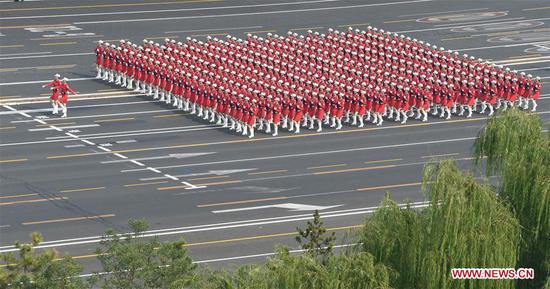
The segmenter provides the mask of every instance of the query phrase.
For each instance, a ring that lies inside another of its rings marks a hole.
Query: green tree
[[[460,172],[453,161],[445,161],[439,164],[426,167],[424,174],[424,186],[429,189],[430,205],[420,212],[410,207],[400,209],[396,203],[387,198],[382,202],[381,207],[372,217],[366,219],[361,239],[365,250],[373,254],[378,261],[396,270],[398,274],[391,284],[396,288],[455,289],[493,288],[506,289],[515,288],[515,282],[500,280],[452,280],[450,272],[452,268],[492,268],[497,267],[508,268],[517,266],[517,250],[520,238],[518,222],[505,204],[499,200],[489,186],[477,183],[472,175]]]
[[[0,288],[27,289],[49,289],[53,288],[60,289],[81,289],[86,287],[84,283],[80,278],[74,277],[82,273],[82,268],[72,259],[68,256],[61,258],[58,253],[52,250],[45,250],[37,253],[34,248],[40,244],[43,240],[42,236],[38,233],[31,233],[31,243],[15,242],[15,247],[18,249],[17,254],[8,253],[1,256],[1,260],[7,265],[0,271]]]
[[[545,280],[549,276],[550,260],[550,139],[549,135],[541,133],[543,127],[539,115],[525,113],[514,109],[497,115],[489,120],[487,125],[480,133],[474,147],[474,153],[479,164],[483,164],[482,160],[486,158],[485,172],[487,176],[496,175],[498,179],[498,195],[510,204],[522,228],[522,240],[520,254],[520,267],[529,267],[535,269],[535,282],[521,282],[520,287],[540,288]]]
[[[326,235],[327,231],[321,218],[318,210],[315,210],[312,221],[308,221],[305,230],[300,228],[296,229],[299,235],[295,238],[299,245],[300,244],[301,248],[313,256],[319,258],[323,264],[326,264],[333,252],[332,251],[336,239],[334,231],[330,234]]]
[[[172,289],[187,288],[194,281],[195,275],[194,271],[195,267],[184,246],[186,242],[182,240],[174,242],[162,242],[156,237],[145,238],[142,233],[149,227],[144,220],[132,220],[128,222],[132,232],[121,236],[111,230],[107,232],[96,252],[104,271],[111,273],[97,276],[99,280],[98,284],[104,289]]]

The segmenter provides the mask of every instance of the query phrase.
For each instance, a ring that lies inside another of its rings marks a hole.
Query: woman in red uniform
[[[63,78],[63,82],[59,86],[55,87],[60,90],[60,95],[57,101],[62,110],[63,114],[61,117],[66,118],[67,116],[68,93],[76,94],[77,92],[70,88],[68,84],[68,80],[67,78]]]
[[[61,82],[59,79],[60,75],[55,73],[53,81],[42,86],[43,88],[47,87],[51,87],[52,94],[50,98],[51,104],[53,109],[52,110],[52,114],[57,114],[58,112],[58,106],[57,102],[60,92],[58,88],[60,85],[61,87]]]

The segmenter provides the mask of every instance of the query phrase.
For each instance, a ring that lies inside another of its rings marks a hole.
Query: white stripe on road
[[[172,127],[158,128],[154,128],[142,130],[128,130],[116,132],[94,133],[96,134],[84,134],[80,136],[85,137],[103,136],[116,135],[130,133],[148,132],[161,131],[170,130],[179,131],[182,129],[200,128],[207,127],[212,127],[216,125],[194,125],[192,126]],[[56,139],[65,138],[65,136],[58,136],[54,137],[48,137],[45,139]]]
[[[465,51],[480,50],[498,48],[505,48],[516,47],[533,45],[540,44],[545,44],[550,43],[549,41],[541,41],[537,42],[532,42],[524,43],[512,44],[500,45],[492,46],[478,47],[459,49],[452,49],[455,51]]]
[[[412,30],[398,31],[395,32],[399,33],[404,33],[423,32],[430,31],[445,30],[449,30],[455,28],[461,28],[474,27],[478,25],[483,25],[481,24],[474,25],[476,24],[472,25],[463,25],[444,27],[431,28],[421,29]],[[550,19],[550,18],[538,18],[536,19],[528,19],[513,21],[500,22],[490,23],[489,24],[493,25],[506,24],[520,22],[529,21],[546,20]]]
[[[550,67],[535,67],[537,68],[532,68],[517,70],[520,71],[532,71],[539,70],[550,69]]]
[[[35,19],[42,18],[55,18],[72,17],[93,16],[116,15],[141,14],[156,13],[176,12],[205,11],[213,10],[236,9],[279,6],[289,5],[293,5],[312,4],[318,3],[339,2],[343,0],[317,0],[315,1],[298,1],[294,2],[274,3],[262,4],[246,5],[224,6],[213,7],[191,8],[174,9],[152,10],[129,11],[109,12],[91,13],[69,14],[45,15],[22,16],[10,17],[4,17],[0,18],[0,20],[28,19],[31,18]]]
[[[100,107],[113,106],[128,105],[148,103],[154,103],[159,101],[133,101],[135,102],[112,103],[108,103],[92,105],[71,106],[70,108],[73,109],[85,108]],[[90,116],[72,117],[67,117],[66,120],[73,119],[105,116],[121,115],[128,114],[135,114],[144,113],[146,112],[141,112],[136,112],[122,113],[112,114],[94,115]],[[29,113],[33,113],[48,112],[52,110],[51,108],[46,108],[44,109],[35,109],[21,110],[18,112]],[[165,109],[163,110],[146,111],[147,113],[158,112],[163,112],[176,110],[178,109]],[[14,112],[8,112],[4,111],[0,113],[0,115],[5,115],[18,114]],[[17,121],[13,121],[15,124]]]
[[[428,15],[436,14],[436,16],[440,16],[440,15],[458,12],[477,11],[482,10],[486,10],[490,8],[475,8],[473,9],[455,10],[447,11],[433,12],[423,13],[411,14],[399,15],[399,17],[417,16]]]
[[[214,231],[237,228],[258,226],[262,225],[287,223],[292,222],[308,220],[312,219],[310,214],[295,215],[267,218],[246,220],[230,222],[183,227],[145,231],[138,238],[143,238],[157,236],[164,236],[182,234],[195,232]],[[87,237],[49,241],[45,241],[34,248],[38,249],[97,243],[102,240],[102,236],[91,236]],[[380,207],[377,206],[373,207],[367,207],[326,212],[319,212],[324,219],[356,215],[363,215],[375,212]],[[12,245],[0,247],[0,254],[19,250]],[[414,202],[409,205],[413,208],[422,208],[428,206],[430,202]],[[404,207],[409,204],[399,204],[400,207]],[[120,236],[123,237],[122,233]]]
[[[131,139],[132,140],[128,140],[116,141],[117,144],[134,143],[138,141],[137,140]]]
[[[41,55],[29,56],[25,56],[5,57],[1,57],[1,54],[0,56],[0,60],[5,60],[24,59],[44,58],[57,57],[61,57],[76,56],[91,55],[95,55],[95,53],[93,52],[86,52],[85,53],[81,53],[61,54]]]
[[[28,84],[47,83],[51,81],[52,80],[37,80],[35,81],[16,82],[6,83],[0,83],[0,86],[6,86],[17,85]],[[84,78],[70,78],[69,81],[77,81],[90,80],[97,79],[94,77],[86,77]],[[1,57],[0,60],[3,60]]]
[[[187,33],[200,32],[219,31],[230,31],[234,30],[253,29],[259,29],[264,27],[262,26],[249,26],[247,27],[238,27],[224,28],[204,29],[192,30],[172,31],[168,31],[164,32],[167,34],[180,33]]]
[[[432,2],[434,0],[414,0],[412,1],[405,1],[381,3],[366,4],[345,6],[316,8],[302,9],[288,10],[272,11],[256,12],[242,13],[226,14],[204,15],[173,17],[149,18],[127,19],[108,20],[100,21],[94,21],[74,22],[75,25],[98,24],[125,23],[132,22],[162,21],[176,20],[193,19],[213,18],[234,17],[244,16],[267,15],[293,13],[308,12],[320,11],[339,10],[360,8],[367,7],[387,6],[392,5],[408,4],[428,2]]]
[[[17,56],[32,55],[49,54],[53,53],[51,52],[35,52],[33,53],[21,53],[5,54],[0,54],[0,57],[9,56]]]
[[[77,144],[75,145],[67,145],[63,147],[68,148],[74,148],[81,147],[85,147],[85,145],[81,144]]]
[[[453,23],[437,24],[433,26],[440,27],[445,27],[447,28],[454,25],[487,25],[492,25],[490,24],[505,22],[517,20],[524,20],[525,22],[525,17],[517,17],[513,18],[500,18],[489,20],[481,20],[469,22],[459,23]],[[508,11],[501,11],[504,12],[510,12]]]
[[[88,125],[84,125],[66,126],[60,126],[57,128],[64,129],[75,129],[80,128],[97,127],[101,125],[97,124],[90,124]],[[31,132],[40,131],[55,130],[55,128],[53,127],[47,127],[45,128],[37,128],[29,129],[27,130]]]

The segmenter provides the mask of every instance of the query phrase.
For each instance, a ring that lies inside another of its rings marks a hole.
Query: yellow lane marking
[[[34,28],[45,27],[49,27],[68,26],[72,24],[66,23],[64,24],[54,24],[36,25],[28,25],[10,26],[0,26],[0,29],[10,29],[27,28]]]
[[[67,218],[57,219],[38,221],[24,222],[21,224],[25,225],[29,225],[44,224],[50,223],[65,222],[72,221],[89,220],[103,218],[115,217],[115,214],[105,214],[101,215],[87,216],[81,217]]]
[[[172,114],[168,115],[160,115],[152,116],[155,118],[164,118],[177,117],[182,115],[179,114]]]
[[[546,60],[550,60],[550,56],[543,56],[539,57],[532,57],[520,58],[516,58],[512,60],[498,61],[494,63],[503,63],[510,64],[519,62],[523,61],[527,61]],[[541,62],[545,62],[543,61],[538,61]]]
[[[214,2],[223,1],[221,0],[187,0],[183,1],[156,2],[132,3],[107,4],[88,5],[70,6],[37,7],[5,9],[1,9],[0,12],[26,11],[51,10],[79,9],[94,8],[120,7],[144,6],[155,5],[181,4],[189,3],[193,3]]]
[[[274,171],[270,171],[258,172],[248,173],[248,175],[255,175],[268,174],[275,173],[288,172],[288,170],[272,170]]]
[[[16,98],[21,96],[19,95],[14,95],[12,96],[0,96],[0,99],[12,98]]]
[[[212,33],[210,34],[195,34],[190,36],[194,37],[198,37],[215,36],[224,36],[228,34],[229,33]]]
[[[45,46],[53,46],[66,45],[70,45],[77,44],[77,42],[61,42],[57,43],[42,43],[38,45]]]
[[[123,121],[134,120],[136,119],[132,117],[130,118],[123,118],[113,119],[97,120],[93,122],[97,123],[110,122]]]
[[[339,25],[336,27],[349,27],[364,26],[370,25],[370,23],[360,23],[356,24],[347,24]]]
[[[17,48],[24,47],[24,45],[1,45],[0,48]]]
[[[413,22],[417,20],[418,19],[405,19],[403,20],[397,20],[385,21],[382,23],[396,23],[409,22]]]
[[[384,166],[379,166],[367,167],[359,168],[347,169],[330,171],[316,172],[312,174],[317,175],[331,174],[338,173],[353,172],[364,171],[380,169],[391,168],[396,167],[396,165],[388,165]]]
[[[511,59],[518,58],[526,57],[530,57],[528,56],[533,57],[542,56],[542,54],[531,54],[527,55],[522,55],[508,57]]]
[[[545,6],[547,7],[543,7],[529,8],[523,9],[523,11],[527,11],[540,10],[550,9],[550,6]]]
[[[306,169],[311,170],[318,169],[329,168],[338,167],[347,166],[347,164],[335,164],[333,165],[317,166],[313,167],[309,167]]]
[[[88,188],[72,189],[59,191],[62,193],[66,193],[79,192],[85,191],[102,190],[106,188],[104,187],[97,187],[93,188]]]
[[[249,34],[247,33],[254,34],[270,33],[272,33],[278,31],[276,30],[261,30],[259,31],[254,31],[248,32],[244,32],[244,34]]]
[[[56,37],[38,38],[31,38],[30,40],[34,41],[38,41],[57,40],[74,39],[89,38],[93,38],[104,37],[104,35],[87,35],[83,36],[64,36]]]
[[[447,154],[431,155],[421,156],[421,158],[435,158],[442,157],[455,156],[461,154],[459,153],[449,153]]]
[[[14,72],[18,71],[18,68],[3,68],[5,69],[0,69],[0,72]]]
[[[173,36],[161,36],[155,37],[157,36],[153,37],[144,37],[144,39],[151,40],[161,39],[163,40],[167,38],[171,39],[175,39],[180,38],[180,36],[176,36],[172,35]]]
[[[45,66],[35,67],[35,69],[40,70],[57,69],[65,69],[72,68],[76,66],[76,64],[70,64],[68,65],[61,65]]]
[[[364,162],[364,164],[372,164],[376,163],[391,162],[399,161],[403,160],[402,158],[398,158],[398,159],[379,160],[369,161]]]
[[[245,237],[229,239],[210,241],[190,243],[184,245],[184,247],[190,247],[204,245],[220,244],[224,243],[237,242],[254,240],[261,239],[281,237],[293,236],[297,235],[297,232],[289,232],[285,233],[282,233],[263,235]],[[342,226],[344,227],[327,228],[327,231],[331,231],[344,230],[359,228],[363,226],[362,224],[358,224],[360,225]]]
[[[281,136],[273,138],[274,137],[268,137],[248,139],[243,139],[227,141],[207,143],[184,144],[161,147],[154,147],[133,149],[121,150],[114,150],[110,152],[102,152],[86,153],[62,155],[47,156],[47,159],[58,159],[78,157],[101,155],[107,154],[124,153],[139,152],[160,150],[210,146],[214,145],[237,144],[259,142],[297,138],[316,137],[328,135],[356,133],[379,130],[382,128],[373,127],[371,128],[366,128],[335,131],[328,133],[330,134],[310,133],[290,135]],[[434,123],[420,123],[399,125],[388,127],[384,127],[384,129],[400,129],[404,128],[428,126]],[[486,120],[486,118],[478,117],[480,118],[459,119],[442,122],[436,124],[445,124],[480,121]]]
[[[283,237],[288,236],[292,236],[297,235],[297,232],[293,231],[295,232],[279,233],[277,234],[261,235],[229,239],[199,242],[189,243],[184,244],[183,247],[189,247],[202,245],[215,244],[244,241],[266,238]],[[327,228],[327,231],[333,231],[346,230],[360,228],[365,225],[361,224],[353,225],[339,227]],[[73,259],[80,259],[91,258],[99,256],[99,254],[90,254],[86,255],[71,256]],[[13,264],[2,264],[0,267],[5,267]],[[55,261],[59,261],[65,258],[56,258]],[[157,250],[160,248],[154,248]]]
[[[124,187],[128,187],[141,186],[157,184],[161,184],[169,182],[167,181],[158,181],[156,182],[141,183],[131,184],[124,185]]]
[[[214,179],[226,178],[230,176],[212,176],[210,177],[204,177],[196,178],[188,179],[191,181],[201,180]]]
[[[242,204],[252,203],[257,202],[261,202],[279,200],[284,200],[289,198],[285,196],[281,196],[283,197],[275,197],[269,198],[255,199],[236,201],[224,202],[218,203],[214,203],[197,205],[197,207],[201,208],[219,206],[231,205]]]
[[[17,128],[13,126],[10,127],[0,127],[0,130],[13,129]]]
[[[7,163],[22,162],[29,160],[25,158],[24,159],[20,159],[4,160],[0,160],[0,163]]]
[[[304,28],[294,28],[290,30],[292,31],[296,31],[311,30],[316,30],[324,28],[325,27],[306,27]]]
[[[473,37],[471,36],[467,36],[465,37],[446,38],[440,40],[442,41],[458,40],[465,39],[470,39]]]
[[[98,89],[97,92],[105,92],[116,91],[120,91],[122,90],[118,89],[114,88],[116,89]]]
[[[220,182],[204,183],[200,184],[195,184],[195,186],[210,186],[219,185],[236,183],[240,183],[242,181],[240,180],[234,180],[230,181]],[[158,190],[171,190],[185,188],[189,187],[185,185],[184,185],[182,186],[178,186],[160,187],[156,189]]]
[[[6,202],[2,202],[1,201],[0,206],[10,205],[27,203],[31,203],[46,202],[58,200],[63,200],[68,199],[65,197],[56,197],[52,198],[47,198],[35,199],[18,201]]]
[[[68,122],[64,123],[57,123],[54,125],[72,125],[77,123],[75,122]],[[52,124],[37,124],[36,127],[47,127],[51,125]]]
[[[25,194],[15,195],[1,196],[0,195],[0,199],[11,198],[18,198],[20,197],[35,196],[39,194],[33,193],[30,194]]]
[[[414,186],[418,186],[422,184],[421,182],[417,182],[413,183],[406,183],[402,184],[386,185],[382,186],[368,187],[356,189],[356,191],[367,191],[384,189],[393,188],[405,187]]]

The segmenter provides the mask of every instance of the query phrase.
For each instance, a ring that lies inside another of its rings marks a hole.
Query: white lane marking
[[[204,29],[190,30],[172,31],[168,31],[164,32],[167,34],[178,33],[187,33],[200,32],[219,31],[231,31],[235,30],[252,29],[259,29],[265,27],[263,26],[248,26],[246,27],[236,27],[224,28]]]
[[[109,132],[102,133],[88,134],[84,134],[80,136],[84,136],[89,137],[99,136],[120,135],[120,134],[133,133],[147,132],[162,131],[172,130],[178,132],[182,130],[195,128],[214,127],[216,126],[214,125],[192,125],[192,126],[170,127],[159,128],[140,130],[131,130],[127,131]],[[57,136],[55,137],[49,137],[45,139],[53,139],[66,138],[63,136]]]
[[[12,112],[16,113],[14,114],[19,114],[25,117],[30,118],[31,118],[31,116],[25,112],[19,111],[19,112],[14,108],[9,105],[2,105],[6,108]]]
[[[15,56],[32,55],[49,54],[53,53],[51,52],[34,52],[32,53],[21,53],[5,54],[0,54],[0,57],[9,56]]]
[[[91,124],[87,125],[83,125],[67,126],[61,126],[57,127],[57,128],[62,129],[68,129],[81,128],[96,127],[101,126],[98,124]],[[31,132],[40,131],[55,130],[56,128],[54,127],[47,127],[45,128],[37,128],[29,129],[27,130]]]
[[[4,83],[0,83],[0,86],[7,86],[16,85],[29,84],[46,83],[52,80],[37,80],[35,81],[16,82]],[[83,78],[71,78],[70,81],[74,81],[93,80],[97,78],[93,77],[85,77]],[[3,60],[1,57],[0,60]]]
[[[156,169],[151,167],[147,167],[146,169],[152,171],[156,173],[162,173],[160,171]]]
[[[474,9],[455,10],[448,11],[434,12],[423,13],[411,14],[399,15],[399,17],[418,16],[426,15],[430,15],[434,14],[438,16],[450,13],[461,12],[486,10],[490,8],[476,8]]]
[[[218,210],[210,211],[215,214],[226,213],[245,211],[254,210],[260,210],[272,208],[276,208],[287,209],[291,211],[312,211],[319,210],[319,211],[328,209],[343,206],[343,204],[339,205],[327,206],[321,206],[301,204],[291,203],[284,203],[280,204],[277,204],[260,206],[246,207],[230,209]]]
[[[163,175],[167,178],[174,180],[178,180],[179,179],[171,175],[167,174]]]
[[[415,0],[411,1],[405,1],[381,3],[365,4],[344,6],[330,7],[313,8],[289,10],[272,11],[226,14],[204,15],[173,17],[151,18],[129,19],[108,20],[102,21],[93,21],[75,22],[73,23],[78,25],[93,24],[107,24],[114,23],[135,22],[158,21],[180,20],[189,19],[217,18],[230,17],[243,16],[266,15],[281,14],[292,13],[309,12],[320,11],[339,10],[359,8],[368,7],[387,6],[391,5],[408,4],[428,2],[432,2],[434,0]]]
[[[100,162],[103,164],[119,163],[123,162],[134,161],[141,161],[154,160],[172,158],[181,159],[185,158],[201,156],[206,155],[213,154],[216,152],[206,152],[204,153],[183,153],[171,154],[163,156],[150,157],[140,158],[122,160],[118,160],[106,161]]]
[[[67,145],[63,147],[68,148],[74,148],[81,147],[85,147],[85,145],[83,144],[77,144],[75,145]]]
[[[91,105],[71,106],[71,109],[89,108],[96,107],[104,107],[126,105],[141,104],[159,102],[157,101],[134,101],[132,102],[110,103]],[[119,115],[137,114],[142,113],[148,113],[163,112],[177,110],[179,109],[167,109],[163,110],[143,111],[111,114],[92,115],[77,117],[67,117],[66,120],[73,119],[78,119],[94,117],[114,116]],[[29,113],[50,112],[52,108],[45,108],[43,109],[36,109],[20,110],[20,112]],[[0,112],[0,115],[18,114],[12,111],[10,112]],[[23,121],[15,121],[12,123],[21,122]]]
[[[0,57],[0,60],[6,60],[25,59],[43,58],[58,57],[78,56],[89,55],[95,55],[95,53],[93,52],[88,52],[84,53],[80,53],[62,54],[40,55],[30,56],[26,56],[6,57]]]
[[[528,61],[537,60],[541,60],[543,59],[548,60],[550,57],[550,56],[542,56],[538,57],[530,57],[520,58],[512,60],[507,59],[507,60],[494,61],[491,63],[498,64],[508,64],[516,62]]]
[[[71,137],[76,140],[84,142],[88,144],[92,142],[90,142],[79,137],[79,136],[72,134],[70,131],[65,133],[66,135]],[[21,115],[23,115],[29,118],[32,118],[31,116],[23,112],[19,112],[19,111],[7,105],[3,105],[3,107],[9,109],[9,110],[18,112]],[[198,187],[191,184],[187,182],[180,182],[186,185],[188,190],[200,188],[204,188],[205,186]],[[105,152],[112,152],[111,150],[101,145],[97,145],[93,144],[96,148],[104,151]],[[159,174],[163,174],[160,170],[150,167],[147,169]],[[113,153],[113,155],[119,157],[123,159],[127,159],[127,157],[119,153]],[[53,125],[49,124],[49,127],[53,128],[59,131],[63,131],[63,130]],[[46,123],[38,118],[33,118],[34,120],[41,123]],[[141,166],[146,166],[136,161],[133,162]],[[180,180],[176,178],[175,180]]]
[[[313,4],[318,3],[339,2],[342,0],[317,0],[315,1],[298,1],[294,2],[274,3],[263,4],[247,5],[221,6],[214,7],[192,8],[171,9],[155,10],[126,11],[114,12],[89,13],[73,14],[44,15],[23,16],[9,17],[4,17],[0,18],[0,20],[27,19],[30,18],[38,19],[36,18],[51,18],[72,17],[91,16],[114,15],[141,14],[175,12],[205,11],[213,10],[236,9],[266,7],[279,6],[290,5]]]
[[[501,18],[489,20],[481,20],[468,22],[460,23],[453,23],[437,24],[433,26],[440,27],[447,27],[455,25],[478,25],[491,24],[497,22],[499,23],[507,21],[524,20],[525,20],[525,17],[516,17],[512,18]],[[508,11],[501,11],[504,12],[510,12]]]
[[[533,71],[537,70],[550,69],[550,67],[537,67],[535,68],[521,69],[517,71]]]
[[[445,30],[449,30],[455,28],[465,28],[467,27],[478,26],[474,24],[475,25],[461,25],[457,26],[441,27],[434,28],[418,29],[412,30],[398,31],[395,32],[399,33],[406,33],[421,32],[430,31]],[[498,22],[490,23],[491,25],[504,24],[519,22],[528,21],[546,20],[550,19],[550,18],[539,18],[535,19],[527,19],[515,21]]]
[[[146,166],[144,164],[134,160],[131,160],[131,162],[139,166]]]
[[[129,143],[133,143],[137,142],[137,140],[131,139],[129,140],[125,140],[117,141],[114,143],[121,144]]]
[[[148,135],[163,134],[169,133],[188,132],[197,131],[210,130],[219,129],[219,127],[214,126],[210,126],[208,127],[189,129],[176,130],[164,131],[156,131],[140,133],[133,133],[116,135],[110,134],[112,135],[105,135],[90,137],[86,137],[89,139],[97,139],[116,138],[134,136]],[[55,139],[59,139],[62,137],[51,137],[52,139],[57,138]],[[2,145],[0,144],[0,146],[4,146]]]
[[[126,98],[132,97],[141,96],[141,94],[116,94],[118,95],[104,96],[79,97],[72,97],[70,102],[81,101],[97,100],[99,99],[103,100],[107,99]],[[50,103],[49,97],[42,97],[41,100],[31,100],[27,101],[25,97],[14,101],[10,99],[0,101],[0,103],[4,103],[10,105],[34,104],[43,103]],[[157,101],[146,101],[149,102],[159,102]]]
[[[143,232],[138,238],[143,238],[157,236],[163,236],[174,235],[197,232],[213,231],[272,224],[277,224],[294,222],[298,221],[311,220],[312,216],[309,214],[291,215],[267,218],[245,220],[221,223],[192,226],[186,227],[172,228],[153,230]],[[49,241],[45,241],[34,248],[38,249],[97,243],[102,240],[102,236],[85,237],[59,240]],[[342,217],[356,215],[361,215],[370,214],[376,211],[379,207],[376,206],[372,207],[365,207],[352,209],[340,210],[325,212],[319,212],[324,219]],[[411,208],[423,208],[429,206],[430,202],[416,202],[410,203]],[[0,253],[12,252],[18,250],[12,245],[0,247]],[[398,206],[404,208],[410,204],[400,204]],[[119,235],[123,238],[123,233]]]
[[[195,173],[179,175],[175,175],[175,177],[182,178],[199,176],[212,175],[218,175],[216,176],[227,175],[237,173],[250,171],[257,170],[257,168],[253,168],[249,169],[245,169],[225,170],[211,170],[207,172],[201,173]],[[150,178],[140,178],[140,181],[149,181],[156,180],[165,179],[165,177],[152,177]]]
[[[455,51],[464,51],[481,50],[485,49],[502,48],[506,48],[524,46],[540,44],[549,43],[548,41],[540,41],[542,42],[537,42],[521,43],[515,44],[499,45],[495,46],[477,47],[470,48],[456,49],[452,49]]]
[[[505,64],[503,65],[510,66],[521,65],[530,64],[545,63],[550,62],[550,60],[537,60],[535,61],[530,61],[514,63]]]
[[[0,225],[0,228],[7,228],[11,226],[12,225]]]

